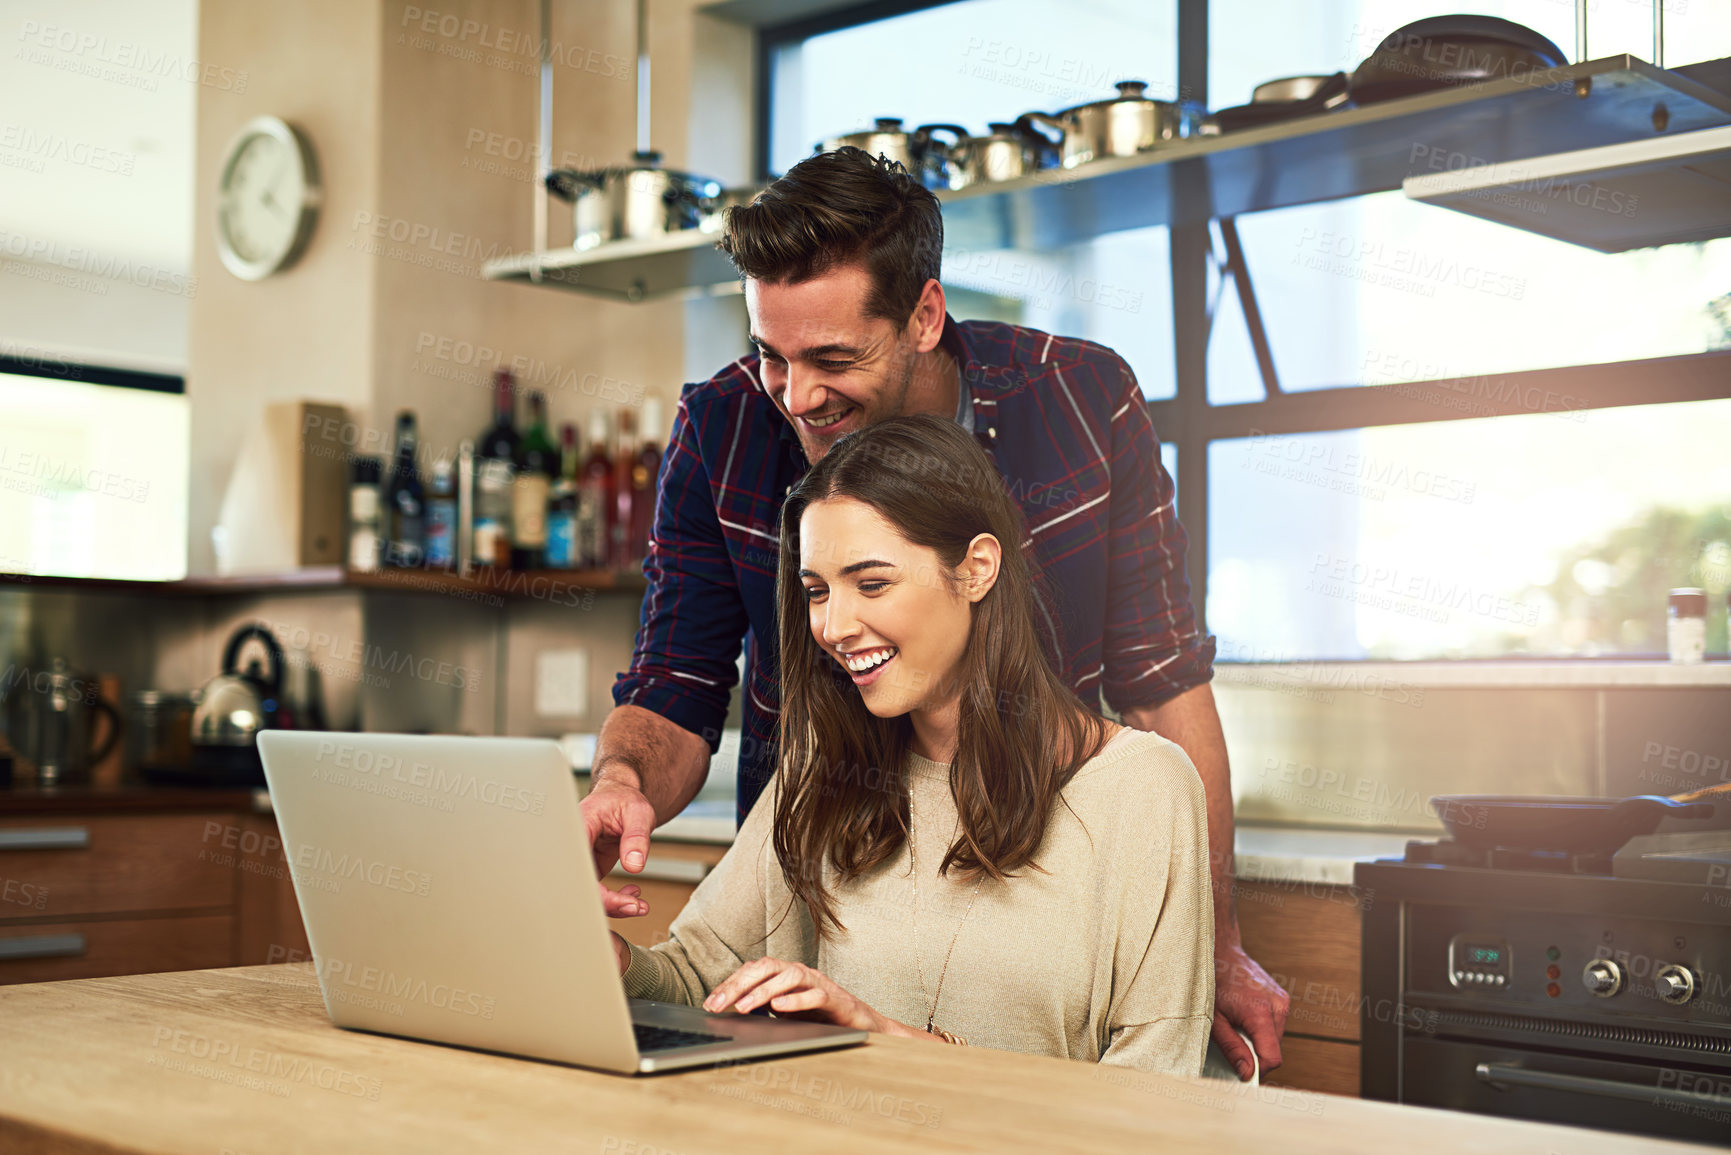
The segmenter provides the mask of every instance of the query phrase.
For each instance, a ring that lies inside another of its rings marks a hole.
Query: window
[[[1709,649],[1726,650],[1725,604],[1731,581],[1731,399],[1392,426],[1294,436],[1255,436],[1210,444],[1208,623],[1224,652],[1263,660],[1484,658],[1502,655],[1591,657],[1664,654],[1667,592],[1675,587],[1700,586],[1709,591]]]
[[[1731,424],[1731,239],[1606,255],[1420,203],[1397,192],[1245,216],[1237,224],[1283,392],[1266,411],[1286,435],[1263,435],[1254,414],[1266,397],[1233,285],[1214,268],[1177,268],[1167,228],[1119,232],[1044,253],[946,252],[945,279],[954,315],[995,318],[1097,340],[1126,356],[1153,406],[1165,464],[1176,480],[1178,458],[1206,464],[1207,484],[1181,496],[1193,547],[1192,584],[1225,655],[1290,660],[1652,655],[1664,652],[1665,592],[1691,584],[1709,590],[1709,649],[1726,650],[1725,597],[1731,578],[1731,476],[1724,447]],[[1154,96],[1176,96],[1176,5],[964,0],[864,24],[810,28],[768,38],[770,167],[782,172],[820,141],[888,115],[969,125],[1106,97],[1114,79],[1149,79]],[[1299,5],[1257,0],[1210,0],[1208,89],[1214,109],[1247,101],[1254,85],[1277,77],[1352,69],[1398,26],[1457,9],[1443,0],[1341,0]],[[1668,66],[1731,55],[1731,5],[1664,1]],[[1645,0],[1588,0],[1588,56],[1652,56],[1652,6]],[[1557,0],[1485,0],[1476,10],[1533,27],[1576,58],[1574,4]],[[1174,281],[1190,302],[1205,295],[1216,304],[1209,332],[1173,332]],[[1669,384],[1663,358],[1691,358],[1682,403],[1647,404],[1643,384]],[[1184,384],[1175,377],[1180,350],[1207,370]],[[1207,410],[1176,404],[1180,388],[1203,394]],[[1655,366],[1608,374],[1593,367],[1646,360]]]
[[[185,576],[188,536],[189,409],[184,394],[95,383],[95,378],[134,377],[46,359],[36,364],[53,366],[50,377],[0,371],[0,571],[43,575],[177,581]]]

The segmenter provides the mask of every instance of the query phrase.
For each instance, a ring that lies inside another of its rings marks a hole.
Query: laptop
[[[559,1062],[623,1074],[652,1073],[853,1045],[866,1041],[866,1031],[761,1015],[713,1014],[682,1005],[625,998],[569,762],[553,740],[266,730],[257,735],[259,750],[327,1011],[336,1026]]]

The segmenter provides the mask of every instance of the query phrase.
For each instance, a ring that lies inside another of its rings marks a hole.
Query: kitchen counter
[[[0,1151],[63,1152],[311,1151],[680,1153],[766,1151],[1193,1151],[1336,1155],[1400,1150],[1407,1155],[1552,1151],[1599,1155],[1717,1150],[1637,1137],[1226,1082],[1187,1080],[1044,1058],[873,1035],[865,1046],[768,1062],[631,1079],[545,1063],[334,1028],[328,1023],[310,963],[28,985],[0,989]]]
[[[1404,855],[1408,840],[1437,837],[1433,834],[1371,830],[1314,829],[1241,825],[1236,828],[1235,846],[1236,874],[1240,880],[1323,884],[1349,886],[1353,884],[1354,867],[1357,862]]]
[[[209,789],[173,786],[158,786],[136,780],[110,786],[87,785],[48,789],[27,786],[0,789],[0,817],[61,813],[200,811],[208,810],[269,812],[269,794],[261,788]]]
[[[1324,691],[1334,689],[1364,692],[1364,687],[1458,688],[1505,687],[1731,687],[1731,661],[1718,654],[1699,664],[1674,663],[1661,659],[1546,659],[1512,660],[1503,659],[1383,662],[1378,661],[1216,662],[1214,678],[1221,685],[1284,690],[1308,688]]]
[[[1324,884],[1352,886],[1354,865],[1358,862],[1403,855],[1409,839],[1437,836],[1433,833],[1322,829],[1241,825],[1236,828],[1235,853],[1238,878],[1245,880]],[[655,837],[660,840],[728,845],[734,837],[733,804],[701,800],[656,830]]]

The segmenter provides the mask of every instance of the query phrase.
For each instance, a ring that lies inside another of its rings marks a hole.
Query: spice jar
[[[1680,588],[1670,591],[1668,603],[1667,637],[1669,660],[1676,663],[1691,664],[1703,663],[1705,655],[1706,616],[1706,592],[1700,588]]]

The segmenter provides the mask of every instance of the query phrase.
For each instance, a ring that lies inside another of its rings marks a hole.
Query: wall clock
[[[263,116],[248,122],[232,140],[224,156],[217,197],[217,232],[220,257],[230,272],[242,279],[257,282],[290,266],[303,252],[317,220],[322,194],[316,161],[310,142],[297,129],[277,117]]]

